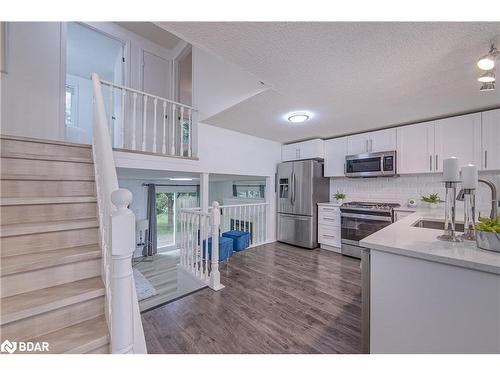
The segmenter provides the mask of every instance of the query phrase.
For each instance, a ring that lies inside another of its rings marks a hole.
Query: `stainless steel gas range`
[[[344,204],[340,207],[341,213],[341,248],[342,254],[361,259],[362,247],[359,246],[359,241],[394,222],[394,214],[393,209],[401,206],[396,203],[362,202],[349,202]]]

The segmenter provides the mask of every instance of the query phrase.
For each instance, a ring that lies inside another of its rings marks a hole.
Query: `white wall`
[[[64,136],[63,111],[64,110],[61,93],[64,88],[64,75],[60,75],[64,67],[63,55],[61,47],[63,42],[63,24],[56,22],[8,22],[7,27],[7,74],[3,74],[2,85],[3,94],[1,104],[2,127],[1,132],[4,134],[33,137],[37,138],[63,140]]]
[[[213,55],[193,46],[192,52],[193,68],[193,105],[200,111],[200,120],[203,120],[261,92],[268,88],[260,83],[258,78],[252,74],[245,71],[238,66],[229,63]]]
[[[346,193],[346,200],[362,200],[400,203],[402,206],[406,206],[408,198],[420,199],[422,195],[428,195],[432,193],[438,193],[443,200],[445,196],[445,189],[442,182],[442,174],[420,174],[422,175],[403,176],[392,178],[372,178],[364,179],[330,178],[330,199],[334,200],[333,196],[337,190]],[[488,216],[490,211],[490,190],[484,184],[480,184],[476,198],[476,203],[483,216]],[[500,172],[490,172],[486,173],[482,172],[479,177],[494,182],[500,193]]]

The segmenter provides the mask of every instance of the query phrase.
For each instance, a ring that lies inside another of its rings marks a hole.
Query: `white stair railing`
[[[214,290],[221,290],[224,286],[220,283],[219,260],[219,239],[220,217],[220,211],[218,203],[214,201],[209,213],[196,209],[181,209],[180,214],[181,232],[180,245],[180,266],[187,271]],[[209,246],[209,239],[212,244]]]
[[[104,80],[99,80],[107,92],[108,118],[109,126],[113,146],[120,149],[153,153],[186,158],[196,157],[197,151],[196,143],[197,137],[197,110],[190,106],[128,87]]]
[[[99,211],[100,241],[103,261],[102,276],[106,291],[106,317],[111,335],[111,353],[147,353],[141,318],[133,278],[131,259],[135,246],[135,220],[133,212],[127,208],[132,200],[132,195],[127,189],[119,189],[110,136],[99,76],[93,72],[92,76],[93,88],[93,156],[95,172],[95,178]]]

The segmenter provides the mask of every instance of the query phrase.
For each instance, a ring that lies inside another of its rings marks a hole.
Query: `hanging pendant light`
[[[481,70],[490,70],[494,68],[496,59],[500,56],[500,52],[497,49],[494,44],[492,44],[489,52],[478,60],[477,65]]]
[[[479,82],[484,83],[488,83],[495,82],[495,72],[492,70],[490,70],[481,75],[478,79]]]
[[[484,83],[480,88],[480,91],[483,92],[491,91],[495,90],[495,82],[486,82],[488,83]]]

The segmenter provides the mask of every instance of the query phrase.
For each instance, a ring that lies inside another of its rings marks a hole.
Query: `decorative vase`
[[[343,199],[336,199],[336,201],[340,206],[343,202]]]

